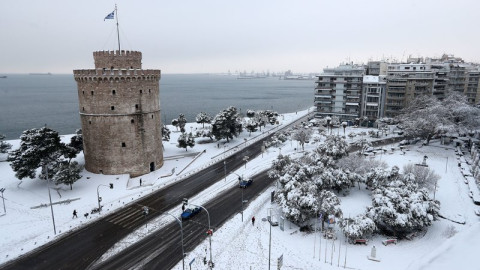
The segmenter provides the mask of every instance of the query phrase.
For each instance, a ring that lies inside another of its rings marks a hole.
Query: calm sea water
[[[204,74],[163,74],[160,83],[160,100],[162,115],[162,120],[168,124],[181,113],[185,114],[187,121],[194,122],[197,113],[204,111],[213,116],[229,106],[235,106],[244,113],[248,109],[259,110],[272,109],[280,113],[286,113],[301,110],[313,105],[314,80],[280,80],[274,77],[259,79],[238,79],[234,76],[228,76]],[[0,134],[6,135],[8,139],[17,139],[24,130],[41,127],[46,125],[62,134],[72,134],[77,129],[81,127],[79,114],[77,88],[73,75],[52,75],[8,75],[6,79],[0,78]]]

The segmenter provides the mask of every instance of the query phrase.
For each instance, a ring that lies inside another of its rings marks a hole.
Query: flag
[[[114,19],[114,15],[115,11],[113,11],[107,15],[104,19],[104,21],[107,19]]]

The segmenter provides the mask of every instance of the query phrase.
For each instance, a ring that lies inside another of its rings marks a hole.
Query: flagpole
[[[120,44],[119,33],[118,13],[117,6],[115,3],[115,10],[117,30],[117,38],[118,44],[119,54],[121,50]]]

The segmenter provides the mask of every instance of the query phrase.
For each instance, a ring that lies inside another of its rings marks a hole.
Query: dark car
[[[184,210],[184,211],[181,215],[182,220],[186,220],[191,218],[197,214],[201,211],[201,208],[199,207],[196,207],[192,208],[188,208]]]
[[[241,188],[245,188],[249,186],[253,183],[253,180],[252,179],[249,179],[245,180],[241,180],[239,184],[240,189]]]

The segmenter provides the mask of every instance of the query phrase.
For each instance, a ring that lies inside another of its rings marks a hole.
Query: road
[[[181,203],[182,199],[192,197],[220,180],[224,178],[224,164],[222,160],[184,180],[171,185],[145,197],[133,204],[125,207],[109,215],[39,248],[28,253],[13,261],[0,265],[0,269],[36,269],[40,270],[65,269],[86,269],[90,267],[107,251],[116,243],[142,225]],[[218,206],[225,205],[234,205],[233,201],[240,201],[238,193],[240,189],[233,189],[227,192],[228,196],[222,196],[220,204],[216,199],[204,206],[208,209],[212,208],[211,218],[213,226],[218,226],[230,217],[236,211],[234,207],[229,210]],[[226,159],[226,168],[228,172],[233,171],[245,164],[243,157],[248,156],[252,159],[260,154],[263,141],[269,139],[269,136],[250,145]],[[177,263],[181,259],[172,254],[181,254],[178,250],[181,246],[172,249],[165,246],[160,257],[170,258],[170,262],[163,262],[156,256],[148,263],[155,264],[164,264],[167,268],[161,267],[157,269],[167,269]],[[191,249],[203,239],[206,230],[200,226],[194,226],[189,223],[185,227],[185,238],[189,235],[199,235],[199,237],[188,237],[192,240],[186,241],[187,250]],[[269,183],[268,179],[263,175],[254,178],[255,183],[247,189],[244,195],[246,199],[251,198],[266,187]],[[169,235],[178,234],[178,229],[176,224],[150,237],[158,243],[175,245],[173,239],[167,239]],[[155,210],[145,218],[142,214],[143,205]],[[156,252],[161,252],[163,248],[159,248]],[[143,251],[145,255],[151,251]]]

